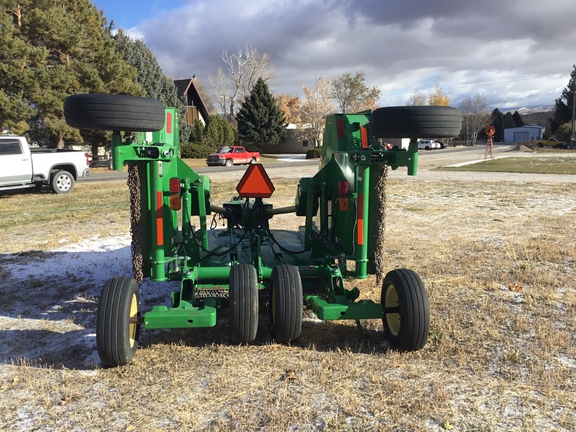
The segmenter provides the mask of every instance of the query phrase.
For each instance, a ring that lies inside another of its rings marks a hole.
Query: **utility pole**
[[[572,92],[573,92],[572,101],[572,108],[571,129],[571,137],[572,143],[574,146],[574,140],[576,139],[575,122],[576,102],[576,78],[575,80]],[[576,64],[574,67],[575,67],[576,70]]]
[[[575,118],[576,106],[576,73],[573,74],[575,78],[573,82],[572,94],[572,107],[571,126],[570,143],[570,147],[573,148],[576,144]],[[576,65],[573,65],[574,69],[575,73],[576,71]]]

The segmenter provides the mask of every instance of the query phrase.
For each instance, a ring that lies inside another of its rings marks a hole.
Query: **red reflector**
[[[88,153],[85,153],[86,163],[86,165],[89,165],[90,164],[89,155]]]
[[[268,198],[271,196],[275,189],[263,166],[260,164],[254,164],[249,166],[236,188],[241,198]]]
[[[180,210],[181,208],[181,197],[178,195],[174,195],[170,196],[170,206],[171,210]]]
[[[168,134],[172,134],[172,113],[168,113],[170,112],[166,113],[166,133]]]
[[[349,207],[349,199],[347,198],[339,198],[338,200],[339,210],[342,211],[348,211]]]
[[[164,243],[163,231],[163,195],[161,191],[157,191],[156,196],[156,219],[157,241],[157,245],[161,247]]]
[[[363,245],[364,243],[364,223],[363,219],[358,219],[357,224],[357,244],[359,245]]]
[[[340,195],[344,195],[348,193],[349,191],[349,183],[346,181],[341,181],[338,183],[339,193]]]
[[[361,135],[361,147],[363,148],[367,148],[368,146],[368,135],[367,130],[365,127],[361,127],[360,129]]]
[[[180,178],[170,178],[169,183],[169,189],[171,193],[175,194],[179,194],[181,190]]]
[[[364,234],[363,207],[363,203],[364,199],[363,194],[358,194],[357,215],[357,245],[364,245]]]
[[[342,120],[341,118],[337,120],[338,138],[340,139],[344,138],[344,129],[343,118]]]

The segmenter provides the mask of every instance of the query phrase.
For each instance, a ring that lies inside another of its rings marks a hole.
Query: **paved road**
[[[419,168],[433,167],[474,160],[483,156],[484,148],[476,147],[464,147],[450,148],[442,150],[422,151],[419,154]],[[266,164],[265,167],[268,173],[290,177],[299,177],[313,175],[318,169],[319,160],[299,160],[295,158],[288,161],[283,161],[281,157],[278,163]],[[216,178],[241,178],[247,167],[248,166],[234,166],[232,167],[199,167],[194,169],[198,174],[207,175]],[[107,171],[92,172],[90,177],[81,179],[79,181],[91,182],[96,181],[106,181],[121,180],[127,178],[127,172]]]
[[[206,175],[217,178],[224,177],[236,177],[240,178],[247,169],[247,165],[240,166],[226,167],[198,167],[193,170],[199,174]],[[298,171],[302,168],[307,171],[312,167],[317,171],[318,160],[301,160],[303,161],[281,162],[265,165],[267,171],[275,171],[288,169]],[[92,171],[90,177],[84,178],[77,180],[84,182],[107,181],[121,180],[127,178],[127,172],[109,170],[96,172]]]
[[[565,182],[576,183],[576,176],[570,175],[525,174],[505,173],[489,173],[438,171],[434,169],[439,167],[462,163],[480,161],[484,159],[485,148],[484,144],[470,147],[461,147],[419,152],[418,176],[414,177],[408,177],[405,168],[400,168],[394,171],[390,171],[389,176],[395,178],[409,179],[411,181],[444,180],[494,181],[543,182]],[[314,176],[318,169],[318,160],[293,160],[289,162],[281,162],[264,165],[270,177],[280,177],[297,178]],[[235,166],[233,167],[204,167],[194,168],[197,173],[209,176],[213,179],[235,179],[239,181],[248,166]],[[78,180],[88,182],[121,180],[126,178],[127,172],[105,171],[101,172],[93,172],[89,178]],[[511,152],[514,146],[506,145],[494,145],[494,152],[496,157],[511,156],[519,156],[532,157],[533,153]]]

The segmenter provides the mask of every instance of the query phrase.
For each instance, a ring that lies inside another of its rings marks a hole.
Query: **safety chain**
[[[386,203],[387,197],[386,190],[388,170],[388,165],[380,165],[380,174],[377,186],[377,208],[378,210],[377,219],[379,227],[378,232],[378,237],[376,242],[374,254],[376,282],[377,286],[383,282],[385,269],[384,255],[385,247],[385,229]]]
[[[137,163],[129,164],[127,184],[130,194],[130,219],[131,247],[131,252],[133,275],[139,286],[143,279],[143,260],[141,242],[141,203],[140,180]]]

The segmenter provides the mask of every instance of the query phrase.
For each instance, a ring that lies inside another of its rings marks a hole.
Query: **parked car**
[[[434,149],[438,149],[442,148],[441,144],[438,142],[434,140],[419,140],[418,143],[418,149],[430,150]]]
[[[74,186],[74,182],[80,177],[86,177],[90,174],[88,153],[81,151],[58,149],[31,148],[26,138],[21,136],[2,135],[0,139],[0,190],[7,190],[40,187],[47,184],[54,193],[63,194],[71,192]]]
[[[208,166],[231,166],[235,164],[248,164],[260,162],[260,152],[248,152],[243,146],[227,146],[219,148],[217,152],[208,156],[206,162]]]
[[[536,140],[534,141],[534,145],[539,148],[548,147],[558,148],[562,148],[566,145],[565,144],[554,137],[550,137],[549,139],[542,139]]]

